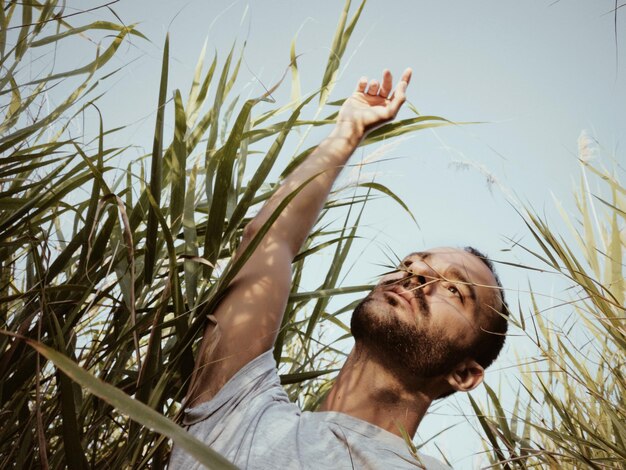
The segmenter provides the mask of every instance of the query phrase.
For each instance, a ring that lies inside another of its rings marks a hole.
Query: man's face
[[[481,327],[486,328],[488,315],[496,315],[493,309],[499,310],[500,299],[495,278],[487,266],[477,256],[455,248],[438,248],[418,253],[413,253],[402,260],[398,270],[383,277],[375,288],[355,309],[351,323],[352,331],[356,341],[371,350],[389,364],[415,377],[432,377],[449,373],[459,363],[470,356],[474,343],[480,335]]]

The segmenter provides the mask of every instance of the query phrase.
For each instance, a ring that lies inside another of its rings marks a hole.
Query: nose
[[[428,294],[433,288],[433,286],[438,279],[436,273],[429,264],[421,260],[417,261],[405,262],[405,267],[407,268],[408,278],[412,288],[419,288],[424,294]]]

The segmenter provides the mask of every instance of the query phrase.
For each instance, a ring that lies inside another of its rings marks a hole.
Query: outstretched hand
[[[406,90],[411,78],[412,70],[408,67],[403,73],[401,78],[395,89],[392,88],[392,76],[390,70],[384,69],[382,83],[375,80],[368,81],[365,76],[359,80],[356,91],[343,103],[338,116],[337,124],[349,124],[354,127],[356,131],[364,134],[394,119],[406,98]]]

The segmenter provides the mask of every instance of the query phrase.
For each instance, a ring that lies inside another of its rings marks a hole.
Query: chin
[[[363,322],[365,326],[374,324],[378,326],[389,321],[389,318],[393,316],[397,316],[397,309],[384,299],[371,296],[368,296],[361,301],[354,310],[351,319],[351,324]]]
[[[369,344],[374,346],[382,341],[385,342],[385,338],[391,332],[398,329],[405,329],[411,325],[400,318],[399,311],[403,307],[391,305],[384,297],[373,296],[370,294],[359,303],[352,314],[351,321],[351,331],[356,341],[360,341],[364,344]]]
[[[373,353],[379,358],[391,369],[397,372],[399,377],[433,377],[447,373],[462,359],[467,356],[468,351],[455,345],[453,341],[445,339],[444,331],[434,331],[419,323],[405,321],[399,311],[402,307],[394,307],[381,299],[368,296],[355,308],[351,321],[351,329],[356,342]]]

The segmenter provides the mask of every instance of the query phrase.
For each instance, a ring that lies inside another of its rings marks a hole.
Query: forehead
[[[494,286],[497,290],[497,282],[492,272],[482,260],[476,256],[464,250],[451,247],[439,247],[420,252],[415,252],[408,255],[404,258],[403,262],[412,261],[421,261],[440,274],[445,274],[446,271],[455,270],[460,271],[466,277],[468,282],[476,286],[479,291],[485,296],[490,297],[490,294],[494,292]]]

